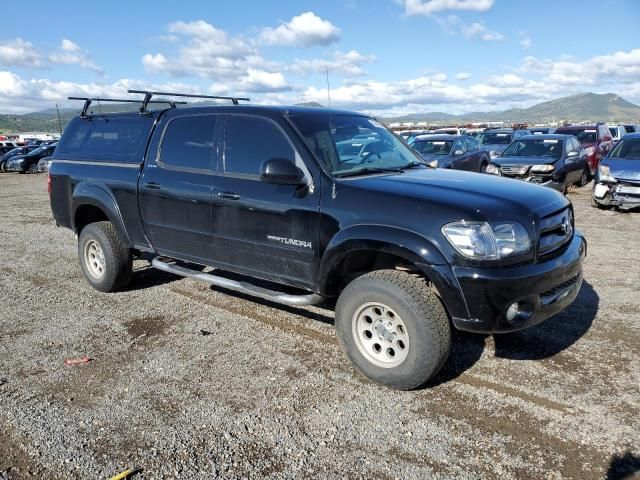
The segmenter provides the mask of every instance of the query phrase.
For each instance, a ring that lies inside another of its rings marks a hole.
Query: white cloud
[[[478,22],[474,22],[470,24],[465,24],[457,15],[450,15],[445,18],[436,18],[437,21],[442,27],[445,32],[450,35],[460,35],[467,39],[478,39],[482,41],[500,41],[504,39],[504,35],[499,32],[488,29],[483,23]]]
[[[284,88],[285,82],[275,81],[276,75],[272,75],[270,80],[265,80],[265,75],[256,72],[275,74],[283,67],[278,63],[269,61],[262,57],[252,42],[241,37],[231,36],[226,32],[202,20],[190,22],[172,22],[167,29],[170,35],[178,37],[170,42],[177,50],[175,54],[155,53],[147,53],[142,58],[142,63],[147,72],[167,74],[176,77],[187,77],[192,76],[217,80],[223,84],[243,78],[247,79],[245,84],[259,86],[261,91],[270,84],[272,88]],[[258,81],[256,75],[262,76],[262,81]]]
[[[287,69],[296,75],[306,76],[317,73],[321,73],[329,70],[330,74],[337,73],[349,77],[363,76],[366,72],[363,68],[363,64],[376,62],[376,57],[373,55],[364,55],[357,51],[352,50],[347,52],[338,51],[334,52],[332,58],[327,60],[321,59],[313,59],[309,60],[297,59]]]
[[[396,0],[405,7],[405,14],[409,16],[418,15],[430,15],[441,11],[450,10],[487,11],[493,6],[495,0]]]
[[[532,45],[532,40],[530,36],[525,32],[524,31],[520,31],[518,35],[519,35],[519,42],[523,49],[529,49]]]
[[[32,43],[16,37],[16,39],[0,42],[0,64],[7,66],[32,67],[40,68],[44,66],[42,55],[39,54],[35,49]]]
[[[332,24],[328,21],[321,18],[312,12],[306,12],[294,17],[289,21],[281,23],[277,28],[264,28],[260,36],[261,40],[268,45],[273,45],[303,47],[309,47],[315,45],[326,45],[338,40],[340,33],[340,29]]]
[[[257,92],[270,92],[288,90],[291,88],[282,73],[278,72],[269,72],[252,68],[249,68],[246,75],[240,79],[239,84],[240,91]]]
[[[97,74],[104,75],[104,70],[97,65],[90,56],[88,51],[82,48],[71,40],[63,39],[60,46],[59,50],[55,52],[48,57],[52,63],[68,65],[78,65],[84,68],[91,70]]]
[[[460,72],[456,74],[456,79],[462,81],[463,81],[467,80],[471,78],[471,74],[467,72]]]

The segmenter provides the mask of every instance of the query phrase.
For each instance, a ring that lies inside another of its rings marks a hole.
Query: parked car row
[[[17,147],[6,153],[0,157],[0,171],[5,172],[32,173],[45,172],[50,164],[48,160],[53,154],[58,142],[45,144]]]

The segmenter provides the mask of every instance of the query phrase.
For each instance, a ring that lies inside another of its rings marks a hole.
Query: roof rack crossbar
[[[128,90],[128,93],[135,93],[144,94],[145,98],[143,101],[143,106],[146,111],[146,104],[150,101],[152,96],[156,95],[178,97],[197,98],[201,98],[221,100],[231,100],[234,105],[238,105],[240,101],[250,101],[250,99],[245,97],[218,96],[208,95],[188,94],[184,93],[166,92],[151,91],[141,90]],[[145,111],[141,107],[141,112]]]
[[[88,117],[87,112],[89,107],[93,101],[109,102],[126,103],[140,103],[142,100],[130,99],[102,98],[95,97],[68,97],[69,100],[83,100],[85,103],[81,112],[81,117]],[[182,101],[162,100],[158,100],[152,101],[150,100],[146,103],[155,103],[153,104],[167,103],[172,107],[170,108],[175,108],[176,104],[186,104],[187,102]]]

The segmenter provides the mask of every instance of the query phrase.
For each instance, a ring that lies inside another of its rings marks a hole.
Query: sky
[[[640,103],[640,0],[591,0],[569,1],[547,0],[312,0],[285,1],[243,0],[219,1],[191,0],[122,1],[94,2],[70,0],[53,4],[48,0],[29,0],[27,12],[23,1],[1,0],[6,19],[0,31],[0,113],[21,113],[71,105],[66,96],[128,97],[127,88],[252,97],[252,103],[277,104],[316,102],[328,105],[327,72],[332,106],[388,116],[436,111],[454,113],[526,107],[539,102],[582,92],[615,93],[634,103]]]

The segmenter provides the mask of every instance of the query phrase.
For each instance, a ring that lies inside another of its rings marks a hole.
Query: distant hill
[[[459,115],[454,115],[438,112],[419,114],[411,114],[398,117],[384,118],[384,122],[413,122],[426,121],[435,123],[497,122],[502,121],[512,123],[533,123],[560,122],[564,121],[573,122],[588,120],[593,121],[636,123],[640,123],[640,106],[634,104],[615,94],[610,93],[604,94],[585,93],[565,97],[541,103],[525,109],[511,109],[504,111],[482,112],[475,112]]]
[[[554,122],[601,121],[609,122],[640,123],[640,107],[612,93],[605,94],[583,93],[541,103],[525,109],[510,109],[505,111],[479,112],[456,115],[441,112],[419,113],[381,119],[387,123],[398,122],[414,122],[426,121],[432,123],[446,123],[450,124],[477,122],[538,123]],[[21,115],[13,114],[0,114],[0,133],[16,133],[32,131],[58,132],[59,127],[56,109],[49,109]],[[121,104],[97,103],[90,106],[93,112],[135,111],[140,105],[136,104]],[[76,108],[59,109],[63,129],[81,109],[81,101]],[[319,107],[324,106],[316,102],[298,103],[302,106]]]

